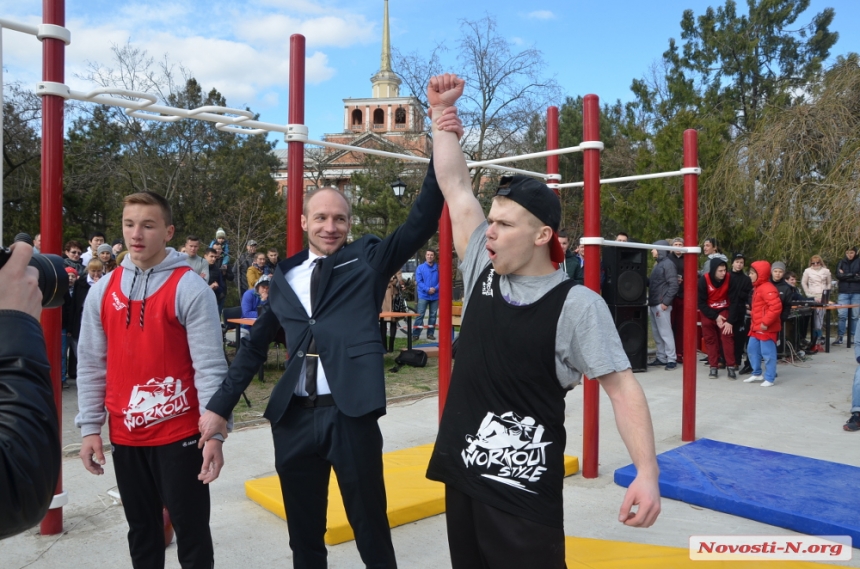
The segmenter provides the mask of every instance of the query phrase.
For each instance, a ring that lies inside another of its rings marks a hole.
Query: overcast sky
[[[171,61],[190,70],[206,90],[214,87],[224,94],[230,107],[250,106],[266,122],[287,123],[289,35],[302,32],[307,38],[307,121],[312,139],[342,130],[342,98],[371,96],[370,78],[379,68],[383,0],[206,0],[123,2],[112,0],[80,0],[67,2],[67,23],[73,42],[67,49],[66,84],[83,91],[92,86],[77,77],[85,71],[88,61],[111,64],[111,45],[129,42],[158,59],[166,55]],[[488,13],[497,18],[500,32],[519,45],[537,48],[542,52],[549,74],[555,75],[566,95],[598,94],[602,101],[631,100],[630,81],[643,76],[668,46],[669,37],[680,38],[679,23],[684,9],[691,8],[697,15],[718,2],[702,0],[598,0],[539,0],[532,2],[504,0],[438,1],[390,0],[392,45],[405,52],[428,52],[436,43],[447,43],[455,50],[461,19],[478,19]],[[40,79],[41,49],[35,37],[3,30],[4,80],[33,84]],[[799,23],[806,24],[827,5],[836,8],[836,18],[832,28],[841,35],[832,55],[860,52],[860,0],[813,0]],[[35,25],[41,22],[41,0],[0,0],[1,17]],[[746,2],[740,0],[738,10],[745,10]]]

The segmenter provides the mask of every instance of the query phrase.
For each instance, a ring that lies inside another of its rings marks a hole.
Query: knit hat
[[[772,264],[771,269],[772,270],[776,269],[780,269],[784,271],[786,270],[786,264],[780,261],[777,261]]]
[[[76,269],[72,267],[66,267],[65,270],[68,274],[72,274],[77,275],[78,273]]]
[[[215,235],[216,239],[221,237],[226,238],[226,233],[224,229],[222,228],[218,228]]]
[[[107,244],[103,244],[99,246],[97,250],[97,254],[102,254],[100,253],[107,252],[113,254],[113,251],[111,245]]]

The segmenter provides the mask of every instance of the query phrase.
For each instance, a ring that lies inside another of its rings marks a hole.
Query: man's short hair
[[[199,242],[200,240],[201,239],[197,236],[192,234],[193,235],[188,235],[186,239],[186,243],[190,241]]]
[[[100,237],[105,240],[106,240],[106,236],[103,232],[99,231],[94,231],[89,234],[89,236],[88,241],[92,241],[92,239],[96,237]]]
[[[173,226],[172,210],[167,200],[162,196],[154,192],[147,191],[127,195],[123,201],[123,206],[136,205],[152,205],[160,207],[166,226]]]
[[[68,251],[72,249],[73,247],[77,247],[79,249],[83,250],[83,248],[81,244],[76,240],[70,240],[66,242],[64,246],[63,251]]]
[[[618,236],[623,236],[627,238],[629,240],[630,238],[628,234],[625,232],[621,231],[616,234],[616,240]]]
[[[211,248],[207,248],[204,253],[204,256],[209,254],[211,253],[216,255],[217,257],[218,253],[215,249],[210,247]]]
[[[304,197],[302,212],[307,217],[307,212],[308,204],[312,197],[323,191],[329,191],[337,193],[343,199],[347,206],[347,214],[348,218],[352,218],[352,205],[345,195],[338,189],[334,187],[319,187],[307,191]]]
[[[787,280],[791,278],[795,278],[796,280],[797,276],[796,273],[792,271],[785,272],[784,279]]]
[[[272,247],[268,249],[267,252],[273,252],[279,254],[279,252],[277,248],[276,247]]]
[[[558,232],[558,237],[561,238],[568,238],[569,240],[569,235],[567,231],[563,229]]]

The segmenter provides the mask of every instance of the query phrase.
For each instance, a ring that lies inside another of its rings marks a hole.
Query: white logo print
[[[119,311],[124,309],[128,306],[120,300],[117,295],[116,292],[112,292],[113,306],[115,310]]]
[[[487,280],[482,286],[482,295],[493,297],[492,281],[494,273],[494,269],[491,268],[488,275]]]
[[[492,480],[532,493],[537,494],[534,490],[529,489],[526,483],[536,483],[547,469],[545,447],[552,442],[540,442],[545,429],[531,417],[523,418],[511,411],[499,415],[489,411],[481,423],[476,435],[466,435],[466,441],[471,444],[460,453],[467,468],[475,468],[486,471],[480,474]]]
[[[128,406],[122,410],[125,415],[124,423],[130,431],[141,427],[146,428],[159,423],[179,416],[191,410],[186,394],[188,389],[182,390],[182,380],[168,377],[163,380],[156,378],[151,379],[144,385],[137,385],[133,388]]]

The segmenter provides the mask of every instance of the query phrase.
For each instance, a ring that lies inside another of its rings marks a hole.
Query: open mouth
[[[492,260],[496,258],[496,252],[488,246],[487,245],[486,249],[488,253],[489,258]]]

